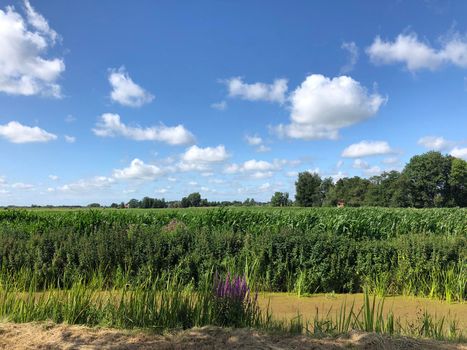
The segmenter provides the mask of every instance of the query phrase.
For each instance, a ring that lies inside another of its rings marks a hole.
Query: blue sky
[[[0,205],[112,203],[149,196],[174,200],[196,190],[209,200],[246,199],[269,200],[274,191],[289,191],[292,196],[297,172],[309,170],[335,178],[357,175],[367,177],[392,169],[400,170],[411,156],[433,149],[467,159],[467,25],[465,18],[467,3],[443,1],[348,2],[344,1],[131,1],[2,1],[0,8]]]

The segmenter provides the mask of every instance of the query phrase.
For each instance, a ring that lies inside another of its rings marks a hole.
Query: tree
[[[201,196],[198,192],[197,192],[189,194],[187,197],[183,197],[181,201],[181,207],[185,208],[188,207],[198,207],[200,206],[202,201]]]
[[[397,171],[394,170],[389,172],[384,172],[378,176],[374,176],[369,179],[370,182],[365,197],[364,202],[366,205],[375,206],[394,207],[403,206],[400,196],[401,194],[399,186],[401,186],[400,178],[401,174]]]
[[[321,206],[323,199],[321,191],[321,185],[322,181],[320,177],[317,173],[303,172],[298,174],[298,178],[295,183],[296,189],[296,193],[295,197],[297,205],[306,207],[313,206]]]
[[[451,164],[454,157],[448,156],[444,156],[438,152],[431,151],[421,155],[417,155],[411,158],[409,162],[405,167],[402,174],[406,188],[404,189],[407,196],[408,205],[415,207],[425,207],[446,206],[450,201],[451,192],[449,182],[449,175],[451,171]]]
[[[364,179],[356,176],[351,178],[345,178],[338,180],[332,193],[331,204],[332,202],[335,206],[339,200],[343,200],[346,206],[358,207],[364,204],[367,191],[370,184],[370,180]]]
[[[452,204],[458,206],[463,207],[467,207],[467,162],[463,160],[458,158],[452,159],[451,170],[449,176],[448,182],[450,187],[451,192]]]
[[[87,207],[92,208],[99,208],[102,206],[98,203],[91,203],[87,205],[89,206]]]
[[[320,191],[322,199],[322,205],[330,205],[330,203],[326,199],[330,198],[335,186],[332,178],[331,177],[327,177],[322,180],[320,187]]]
[[[271,205],[277,207],[281,207],[290,205],[289,194],[288,192],[275,192],[271,199]]]
[[[137,208],[141,207],[141,202],[136,199],[131,199],[128,203],[128,207],[131,208]]]

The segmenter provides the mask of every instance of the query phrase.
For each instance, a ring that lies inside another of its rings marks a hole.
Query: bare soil
[[[277,350],[284,349],[310,349],[317,350],[340,349],[351,349],[402,350],[415,349],[436,350],[440,349],[451,350],[467,350],[467,345],[446,343],[437,341],[413,339],[404,337],[394,338],[368,333],[352,333],[348,338],[331,338],[317,339],[302,335],[293,336],[278,334],[271,334],[245,329],[225,329],[214,327],[193,328],[189,330],[161,335],[151,334],[140,331],[126,331],[78,326],[58,325],[47,323],[28,323],[24,324],[0,323],[0,349],[16,350],[23,349],[34,349],[51,350],[64,349],[68,350],[77,349],[83,350],[100,349],[119,349],[124,350],[147,349],[269,349]]]

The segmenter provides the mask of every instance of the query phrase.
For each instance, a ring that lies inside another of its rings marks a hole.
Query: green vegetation
[[[428,152],[424,154],[413,156],[401,172],[396,171],[384,172],[380,175],[371,177],[367,179],[356,176],[351,178],[346,177],[339,180],[334,184],[329,178],[321,179],[319,175],[305,172],[299,174],[296,184],[296,203],[300,206],[335,206],[341,200],[347,206],[414,207],[418,208],[431,207],[467,207],[467,161],[447,155],[443,156],[440,152]]]
[[[120,275],[132,283],[158,278],[166,273],[175,274],[182,283],[198,287],[203,276],[214,271],[244,275],[255,290],[293,292],[303,294],[319,292],[358,292],[366,288],[376,293],[416,295],[445,299],[449,301],[465,300],[467,275],[467,211],[463,209],[318,208],[317,208],[302,209],[290,207],[281,209],[261,208],[159,210],[118,210],[36,211],[0,210],[0,280],[12,279],[25,290],[47,286],[71,287],[78,277],[88,283],[98,273],[109,288]]]

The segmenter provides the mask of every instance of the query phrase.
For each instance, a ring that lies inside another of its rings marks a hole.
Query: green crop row
[[[166,273],[176,274],[183,283],[199,284],[200,277],[210,271],[227,272],[245,276],[255,289],[267,291],[284,291],[302,294],[320,292],[358,292],[366,288],[381,295],[385,293],[429,296],[449,300],[466,300],[467,278],[467,211],[463,209],[426,209],[422,210],[369,208],[350,209],[322,208],[280,210],[281,209],[219,209],[132,211],[105,210],[51,211],[0,211],[0,278],[4,280],[13,278],[27,290],[32,283],[36,289],[45,284],[69,287],[79,278],[90,280],[97,274],[102,274],[108,288],[118,280],[134,283],[158,277]]]

